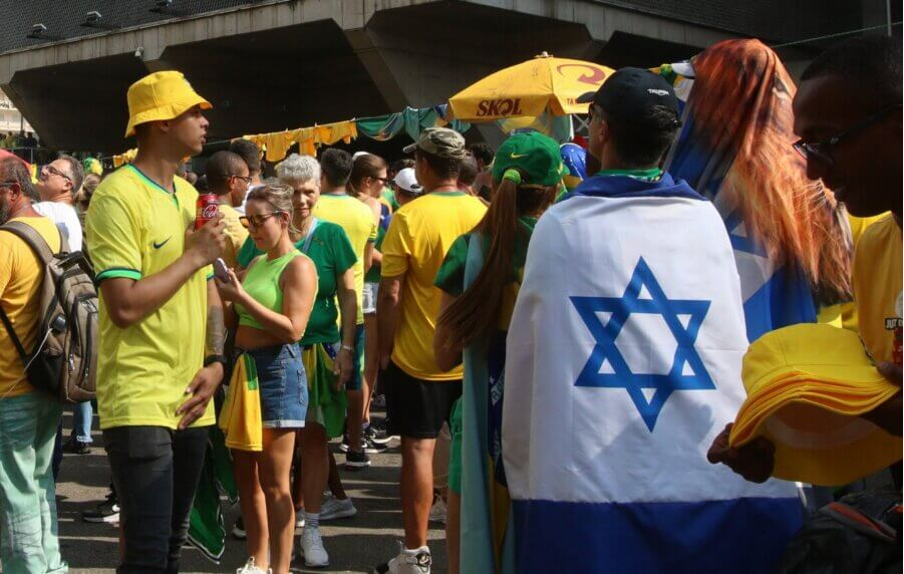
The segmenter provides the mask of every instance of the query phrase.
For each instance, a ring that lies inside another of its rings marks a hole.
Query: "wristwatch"
[[[347,345],[343,344],[340,349],[342,350],[346,350],[353,353],[355,352],[355,348],[352,346]]]
[[[216,354],[212,355],[208,355],[204,360],[203,365],[205,368],[215,362],[219,362],[225,369],[226,363],[226,357],[221,354]]]

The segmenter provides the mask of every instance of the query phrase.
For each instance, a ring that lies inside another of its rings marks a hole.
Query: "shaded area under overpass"
[[[489,73],[546,51],[557,56],[593,60],[615,67],[630,63],[647,66],[683,58],[698,52],[700,47],[666,39],[718,40],[721,36],[710,30],[690,30],[673,23],[660,29],[662,39],[636,34],[646,29],[626,19],[622,30],[610,18],[605,25],[570,21],[468,2],[416,1],[393,3],[405,6],[375,10],[367,20],[343,13],[341,3],[332,3],[339,12],[285,12],[285,6],[261,6],[185,22],[165,23],[156,28],[110,33],[109,37],[74,40],[67,55],[48,54],[66,63],[29,67],[19,61],[4,80],[2,60],[10,56],[0,56],[0,83],[50,147],[117,153],[134,144],[122,138],[127,119],[126,92],[130,84],[151,71],[179,69],[216,108],[209,113],[213,140],[400,111],[407,105],[420,107],[444,102],[451,95]],[[590,30],[609,29],[607,41],[593,37]],[[274,10],[269,25],[260,25],[266,10]],[[79,42],[84,42],[81,59],[72,56]]]

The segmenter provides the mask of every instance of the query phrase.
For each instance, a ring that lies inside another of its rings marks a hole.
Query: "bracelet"
[[[218,362],[222,364],[225,369],[226,363],[226,356],[219,354],[211,355],[205,357],[203,364],[204,368],[208,366],[215,362]]]
[[[352,346],[343,344],[340,348],[342,350],[346,350],[353,353],[355,352],[355,348]]]

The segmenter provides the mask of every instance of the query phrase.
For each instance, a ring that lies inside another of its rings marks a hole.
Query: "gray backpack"
[[[0,230],[15,234],[30,246],[44,266],[44,275],[39,298],[39,307],[42,311],[38,327],[35,349],[25,350],[6,314],[0,306],[0,317],[22,360],[29,383],[67,405],[94,399],[96,386],[98,322],[98,299],[93,281],[95,272],[82,252],[70,252],[66,237],[61,232],[61,251],[54,255],[42,236],[30,226],[21,222],[13,221],[1,226]]]

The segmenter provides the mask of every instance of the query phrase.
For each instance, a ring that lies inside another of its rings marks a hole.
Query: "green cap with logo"
[[[517,133],[506,140],[497,150],[493,164],[492,173],[494,181],[500,182],[505,179],[511,180],[520,187],[548,187],[557,185],[568,172],[563,162],[558,144],[551,138],[536,131]]]
[[[464,159],[467,154],[465,138],[460,133],[448,128],[426,128],[421,133],[418,141],[403,148],[404,153],[412,153],[417,149],[438,157],[453,159]]]

